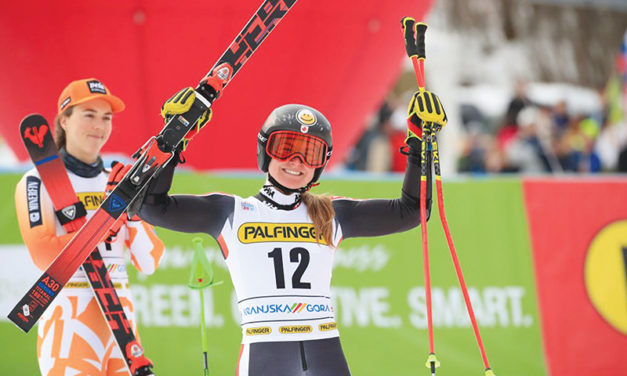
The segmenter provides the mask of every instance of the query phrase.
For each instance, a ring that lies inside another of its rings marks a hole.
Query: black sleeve
[[[333,200],[333,205],[336,212],[336,219],[342,229],[343,238],[377,236],[406,231],[419,225],[420,221],[419,205],[420,189],[420,155],[419,150],[411,150],[407,158],[407,165],[400,198],[394,199],[371,199],[363,200],[337,199]],[[432,196],[432,175],[430,167],[427,172],[427,195],[426,199],[427,221],[430,215]],[[431,155],[427,152],[428,166],[431,166]]]
[[[174,170],[174,164],[169,164],[150,184],[147,192],[143,199],[139,214],[142,219],[153,225],[180,232],[195,233],[206,233],[217,239],[227,219],[232,215],[234,207],[234,197],[219,193],[204,195],[175,195],[171,196],[167,193],[171,186]]]

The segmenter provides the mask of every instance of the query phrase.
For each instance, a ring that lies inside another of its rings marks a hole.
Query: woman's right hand
[[[172,116],[183,114],[188,111],[189,111],[196,97],[196,92],[191,86],[180,90],[166,101],[162,106],[161,111],[161,115],[166,123]],[[208,123],[211,118],[212,112],[210,108],[198,119],[198,128],[202,128]]]
[[[196,97],[196,91],[190,86],[179,91],[167,100],[162,106],[161,111],[161,115],[166,123],[168,122],[171,117],[185,113],[191,109]],[[185,137],[186,142],[184,146],[209,122],[212,116],[212,110],[208,109],[203,113],[194,127]]]

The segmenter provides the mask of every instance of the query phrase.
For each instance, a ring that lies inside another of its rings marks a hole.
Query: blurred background
[[[443,98],[451,123],[447,131],[442,133],[446,174],[522,173],[526,174],[593,173],[625,172],[627,137],[624,117],[625,101],[625,32],[627,25],[627,3],[620,1],[465,1],[445,0],[435,2],[428,15],[426,80],[429,88]],[[403,142],[407,102],[416,85],[411,64],[407,62],[396,84],[367,124],[367,129],[347,157],[346,166],[350,169],[372,171],[403,171],[402,158],[385,158]]]
[[[404,54],[395,16],[402,14],[424,14],[428,23],[426,76],[429,88],[443,99],[451,122],[442,136],[444,175],[496,173],[625,173],[627,138],[624,122],[626,53],[627,3],[617,0],[582,1],[574,0],[472,0],[404,1],[388,4],[370,0],[356,10],[348,3],[330,9],[304,1],[282,25],[283,32],[268,41],[234,83],[237,93],[226,97],[216,108],[212,134],[197,141],[201,146],[190,151],[188,168],[256,170],[254,133],[272,108],[288,102],[305,102],[322,110],[333,123],[336,142],[331,165],[335,171],[403,172],[404,161],[395,151],[403,141],[407,101],[416,87],[412,66]],[[25,6],[12,3],[1,18],[6,31],[0,39],[2,48],[14,54],[2,62],[1,78],[4,86],[0,106],[6,118],[1,123],[0,166],[12,168],[27,158],[13,127],[26,113],[39,112],[52,119],[57,96],[68,81],[78,77],[97,76],[127,102],[128,110],[120,115],[106,151],[128,155],[161,127],[156,108],[182,85],[194,85],[240,28],[239,18],[255,4],[209,6],[193,2],[184,10],[169,9],[165,1],[129,2],[113,7],[98,1],[83,2],[63,1],[29,9],[30,23],[16,16]],[[216,30],[197,33],[193,39],[172,31],[182,26],[189,31],[212,25]],[[212,142],[232,135],[235,126],[241,148]],[[166,53],[172,45],[185,50],[187,56]],[[340,23],[344,12],[352,16]],[[193,10],[200,17],[188,17]]]
[[[450,120],[439,136],[447,214],[491,364],[497,375],[627,374],[627,167],[627,3],[623,0],[365,0],[359,1],[299,0],[216,102],[211,124],[193,140],[172,191],[198,194],[218,190],[246,196],[254,194],[265,178],[256,168],[256,133],[272,108],[287,103],[304,103],[320,109],[333,124],[334,154],[317,191],[358,198],[398,196],[406,159],[397,150],[404,143],[407,103],[417,87],[412,66],[405,53],[399,20],[406,15],[426,22],[426,87],[440,96]],[[126,103],[127,109],[115,116],[113,133],[104,150],[104,161],[125,160],[162,127],[159,111],[162,102],[183,86],[196,86],[259,5],[259,0],[230,2],[192,1],[174,5],[166,0],[104,1],[42,1],[4,3],[0,18],[0,113],[0,198],[0,255],[0,374],[37,374],[34,332],[26,336],[4,318],[37,275],[17,230],[13,198],[15,184],[31,166],[17,131],[20,120],[29,113],[41,113],[52,123],[59,93],[70,80],[96,76]],[[336,255],[333,290],[339,328],[353,375],[426,375],[427,335],[419,230],[398,235],[345,241]],[[148,278],[130,270],[142,340],[157,374],[200,373],[199,299],[186,285],[191,257],[191,236],[157,229],[168,248],[160,269]],[[483,369],[435,208],[429,226],[437,352],[442,365],[438,375],[479,374]],[[214,374],[234,374],[240,339],[229,276],[214,240],[206,238],[207,253],[224,285],[212,290],[206,304]]]

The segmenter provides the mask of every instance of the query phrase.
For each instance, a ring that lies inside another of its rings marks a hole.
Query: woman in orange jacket
[[[41,318],[38,328],[37,352],[41,373],[46,376],[87,375],[99,376],[128,375],[124,359],[102,314],[82,267],[76,272],[59,295]],[[118,97],[111,95],[110,91],[97,79],[90,78],[71,82],[62,92],[58,101],[58,114],[55,120],[55,141],[73,187],[77,196],[84,206],[88,217],[96,210],[103,199],[110,172],[104,168],[100,152],[111,134],[113,114],[123,110],[126,106]],[[17,185],[15,199],[20,231],[34,264],[44,271],[73,235],[66,232],[56,216],[52,202],[36,170],[32,169],[26,173]],[[159,264],[164,251],[164,244],[155,234],[152,226],[138,219],[132,218],[124,223],[117,232],[97,247],[106,263],[110,275],[135,334],[137,334],[123,248],[129,249],[131,262],[140,272],[152,274]]]

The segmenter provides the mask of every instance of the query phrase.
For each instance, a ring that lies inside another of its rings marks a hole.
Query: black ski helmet
[[[259,169],[264,172],[268,172],[268,168],[271,158],[266,151],[267,143],[271,134],[276,131],[281,131],[283,130],[306,133],[321,139],[327,144],[326,160],[324,165],[316,169],[311,183],[315,183],[319,178],[332,154],[332,141],[331,126],[328,120],[317,110],[309,106],[298,104],[287,104],[274,109],[264,123],[258,134],[257,141],[257,156]]]

